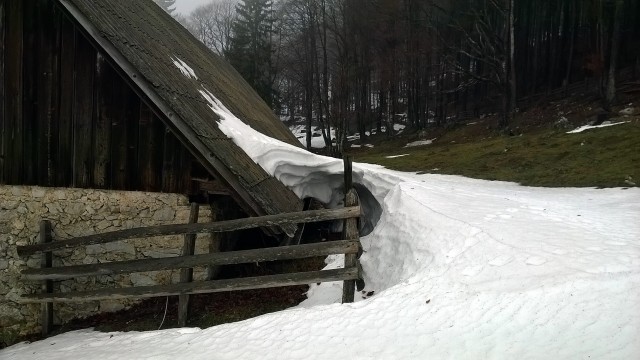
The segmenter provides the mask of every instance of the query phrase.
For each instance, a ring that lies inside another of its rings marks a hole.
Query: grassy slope
[[[465,126],[445,134],[430,145],[413,148],[403,148],[407,138],[384,142],[375,148],[352,153],[356,161],[380,164],[396,170],[460,175],[490,180],[514,181],[524,185],[553,187],[560,186],[583,187],[590,186],[607,187],[630,186],[625,181],[630,176],[636,184],[640,178],[640,120],[634,119],[626,124],[590,130],[576,134],[566,134],[566,130],[556,130],[549,126],[536,128],[517,136],[499,136],[476,128],[485,126],[482,122]],[[388,159],[387,155],[411,154],[404,157]]]

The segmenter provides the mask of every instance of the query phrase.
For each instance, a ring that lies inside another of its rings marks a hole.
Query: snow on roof
[[[190,79],[198,80],[198,78],[196,75],[194,70],[186,63],[182,60],[176,56],[172,57],[171,58],[171,59],[175,66],[180,70],[183,75]]]

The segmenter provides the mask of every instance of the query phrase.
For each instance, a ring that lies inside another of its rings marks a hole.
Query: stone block
[[[121,310],[125,308],[125,306],[121,301],[111,300],[105,300],[100,302],[100,311],[105,313],[110,312],[115,312]]]
[[[154,273],[145,274],[147,273],[134,273],[130,275],[130,279],[133,286],[151,286],[156,285],[158,284],[154,278],[152,276],[154,275],[148,275]]]
[[[14,200],[4,200],[6,201],[2,201],[2,203],[0,206],[0,210],[13,210],[17,208],[19,204],[19,202]]]
[[[112,222],[108,220],[102,220],[95,225],[96,230],[102,231],[112,226]]]
[[[45,188],[35,187],[31,189],[31,195],[35,198],[42,198],[45,196],[46,192]]]
[[[155,212],[153,216],[153,219],[157,221],[170,221],[175,219],[176,212],[173,208],[165,207]]]

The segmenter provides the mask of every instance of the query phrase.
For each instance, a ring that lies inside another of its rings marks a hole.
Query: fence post
[[[181,327],[186,327],[189,311],[190,295],[185,294],[183,295],[179,295],[178,314],[178,325]],[[186,234],[184,237],[184,245],[182,253],[182,256],[189,256],[194,254],[195,246],[196,234]],[[190,283],[193,279],[193,268],[182,268],[180,275],[180,283]],[[195,202],[191,204],[189,220],[189,224],[198,223],[199,205]]]
[[[344,161],[345,194],[345,207],[358,206],[358,197],[356,192],[352,186],[352,162],[349,156],[345,156]],[[343,232],[343,236],[344,240],[359,240],[359,234],[357,222],[357,218],[344,219]],[[343,283],[343,292],[342,303],[351,303],[354,301],[355,293],[355,280],[345,280]],[[345,268],[352,268],[358,266],[357,254],[345,254]]]
[[[41,311],[42,335],[46,337],[51,333],[53,325],[53,302],[47,302],[42,304],[41,305]],[[43,220],[40,222],[39,243],[48,243],[52,241],[51,230],[51,223],[47,220]],[[48,268],[52,267],[52,251],[42,253],[41,264],[41,268]],[[41,287],[43,293],[53,293],[53,284],[52,280],[44,280]]]

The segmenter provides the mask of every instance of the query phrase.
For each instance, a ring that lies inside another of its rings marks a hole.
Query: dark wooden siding
[[[4,173],[5,143],[1,140],[4,138],[5,126],[5,91],[4,93],[5,85],[5,74],[4,70],[5,56],[5,15],[6,9],[5,0],[0,0],[0,179],[4,179]]]
[[[52,0],[15,1],[0,0],[0,143],[0,183],[30,185],[154,191],[189,193],[192,187],[191,172],[194,160],[189,152],[166,127],[160,118],[142,101],[103,55],[74,26]]]

